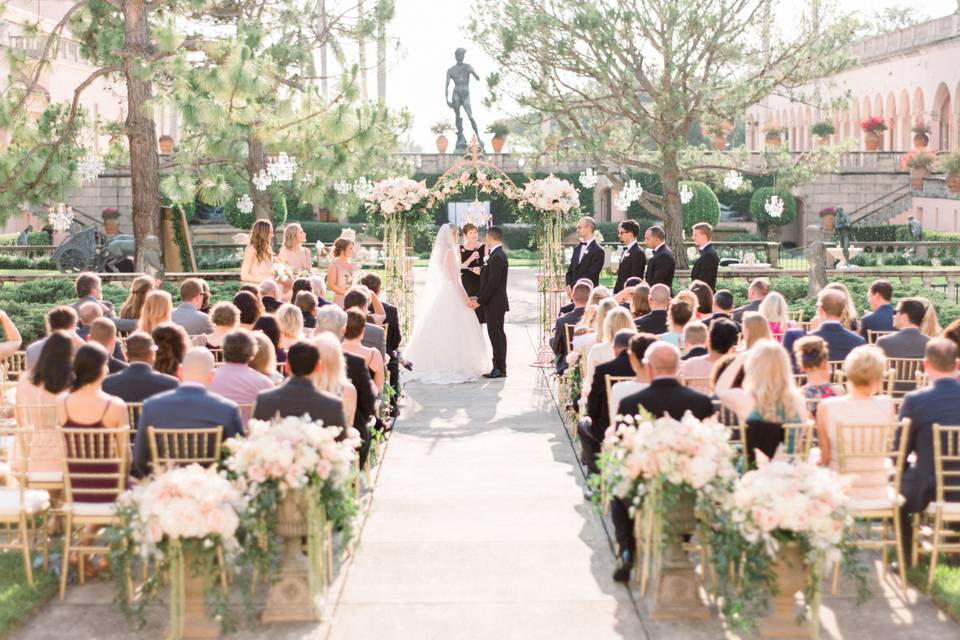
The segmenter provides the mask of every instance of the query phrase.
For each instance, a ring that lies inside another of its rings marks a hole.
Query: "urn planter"
[[[304,553],[302,541],[308,534],[307,508],[305,494],[303,490],[287,492],[279,507],[277,533],[283,538],[283,549],[278,579],[271,586],[268,594],[266,607],[261,618],[264,623],[285,622],[315,622],[320,620],[319,610],[315,603],[310,589],[308,556]]]
[[[960,193],[960,172],[951,172],[947,174],[945,181],[948,189],[950,193]]]
[[[913,142],[916,149],[921,149],[926,148],[929,143],[929,138],[927,134],[921,133],[916,133],[913,138]]]
[[[696,496],[687,493],[680,501],[663,514],[663,529],[667,536],[661,541],[653,541],[653,545],[660,544],[659,561],[653,575],[653,585],[654,601],[650,611],[651,618],[657,620],[708,619],[710,614],[700,596],[700,586],[697,574],[684,547],[684,540],[690,538],[696,528],[695,504]]]
[[[780,133],[776,132],[768,132],[765,136],[765,144],[768,146],[781,146],[781,137]]]
[[[187,548],[180,557],[179,566],[174,566],[171,570],[171,617],[168,637],[172,639],[211,639],[220,637],[221,626],[219,622],[207,616],[205,605],[205,591],[207,576],[195,574],[195,567],[202,565]]]
[[[717,135],[712,138],[712,145],[715,150],[719,151],[723,151],[726,147],[726,135]]]
[[[864,134],[864,139],[865,149],[868,151],[876,151],[879,149],[882,139],[882,135],[875,132],[867,131]]]
[[[773,566],[776,592],[771,597],[771,613],[757,624],[761,638],[809,638],[813,636],[809,623],[797,622],[797,610],[796,593],[804,590],[809,578],[810,570],[804,553],[799,544],[791,542],[781,546]],[[811,615],[814,620],[819,618],[815,615]]]
[[[501,153],[505,143],[505,138],[500,136],[494,136],[492,139],[492,146],[494,153],[499,154]]]
[[[446,152],[449,144],[449,140],[443,135],[439,135],[436,140],[436,144],[438,152],[442,154]]]
[[[923,189],[923,183],[925,178],[929,176],[931,172],[928,168],[910,168],[910,178],[911,188],[917,190]]]

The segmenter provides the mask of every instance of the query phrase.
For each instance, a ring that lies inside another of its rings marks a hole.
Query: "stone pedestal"
[[[284,622],[319,622],[320,616],[311,597],[309,583],[309,566],[307,557],[303,550],[302,541],[308,532],[303,492],[289,491],[280,505],[279,513],[278,532],[284,539],[284,547],[279,578],[270,588],[266,607],[261,618],[263,623]]]
[[[758,630],[761,638],[808,638],[813,636],[809,624],[797,624],[797,605],[796,594],[804,589],[808,578],[809,570],[803,552],[797,543],[788,543],[781,547],[774,566],[776,594],[771,596],[771,614],[758,622]]]

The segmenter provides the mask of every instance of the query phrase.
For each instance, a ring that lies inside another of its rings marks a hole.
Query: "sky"
[[[453,119],[452,112],[445,104],[442,92],[447,68],[454,64],[454,50],[461,46],[467,49],[465,61],[474,66],[481,78],[480,82],[471,80],[471,101],[481,136],[486,140],[492,136],[484,131],[490,123],[506,114],[487,109],[480,103],[486,94],[485,77],[496,69],[496,64],[464,33],[472,5],[472,0],[396,0],[395,18],[387,28],[391,43],[388,67],[387,101],[393,108],[407,107],[415,118],[408,137],[425,152],[435,152],[435,137],[428,129],[439,120],[448,120],[452,127]],[[868,11],[888,6],[915,6],[931,18],[943,16],[956,11],[958,0],[845,0],[844,5],[852,9]],[[375,74],[371,73],[369,80],[370,94],[376,95]],[[371,45],[367,55],[372,59],[375,53]],[[454,134],[448,134],[452,146]],[[465,127],[469,132],[469,123],[465,122]],[[505,151],[509,151],[509,139]]]

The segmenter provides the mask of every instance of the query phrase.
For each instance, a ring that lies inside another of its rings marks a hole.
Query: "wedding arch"
[[[432,187],[404,176],[389,178],[376,183],[366,202],[369,212],[383,223],[384,237],[385,289],[401,306],[406,335],[412,320],[412,261],[408,255],[408,239],[413,228],[430,222],[428,217],[435,207],[473,187],[476,194],[498,194],[510,200],[517,207],[518,219],[534,226],[537,245],[538,263],[537,277],[539,294],[541,362],[549,362],[549,354],[545,351],[553,321],[562,303],[565,267],[562,240],[564,226],[579,214],[579,194],[570,182],[553,176],[528,181],[521,190],[503,170],[486,160],[475,140],[466,154],[441,175]]]

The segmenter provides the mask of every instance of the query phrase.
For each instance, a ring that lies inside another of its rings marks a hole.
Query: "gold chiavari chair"
[[[24,571],[28,585],[33,586],[32,557],[30,547],[30,538],[40,535],[44,571],[48,562],[48,540],[45,523],[50,507],[50,496],[47,491],[30,487],[28,476],[31,430],[12,427],[0,427],[0,438],[11,443],[14,451],[8,458],[10,463],[7,472],[8,479],[12,481],[8,486],[0,487],[0,524],[4,525],[0,533],[0,549],[17,549],[23,554]]]
[[[608,408],[610,423],[613,426],[616,422],[616,416],[618,407],[611,401],[613,388],[617,383],[634,380],[634,377],[626,376],[615,376],[607,374],[605,377],[606,396],[608,400]]]
[[[850,513],[856,523],[852,526],[853,542],[859,548],[880,550],[884,577],[887,575],[889,564],[888,550],[893,547],[897,556],[901,584],[906,585],[905,565],[902,548],[902,532],[900,527],[899,504],[900,481],[905,463],[910,420],[906,418],[902,423],[860,424],[837,424],[835,443],[838,469],[840,473],[854,478],[851,492],[854,496],[849,505]],[[839,562],[834,567],[831,592],[836,595],[839,576]],[[890,460],[896,460],[891,479]],[[892,540],[890,536],[891,523],[894,534]]]
[[[243,403],[238,405],[244,425],[252,418],[253,412],[255,407],[255,403]]]
[[[799,309],[797,310],[788,310],[787,315],[789,322],[802,323],[804,318],[804,309]]]
[[[143,407],[143,403],[137,403],[132,402],[126,403],[128,414],[128,420],[131,431],[131,445],[133,442]]]
[[[798,388],[803,387],[806,383],[806,375],[801,373],[802,374],[794,374],[794,378],[795,384]]]
[[[50,404],[23,404],[15,405],[17,423],[28,432],[30,453],[26,478],[28,488],[44,490],[50,493],[55,500],[63,495],[63,478],[61,452],[59,444],[59,437],[56,430],[59,425],[57,417],[57,406]],[[43,470],[36,467],[45,467],[51,470]]]
[[[933,428],[934,464],[936,483],[936,499],[929,504],[923,515],[933,521],[930,542],[923,545],[922,550],[929,553],[930,557],[927,589],[931,589],[937,566],[939,553],[960,553],[960,533],[952,526],[960,522],[960,426],[947,426],[934,423]],[[917,540],[917,531],[914,531],[914,540]]]
[[[928,387],[930,383],[929,375],[922,371],[918,371],[916,374],[916,389],[920,389]]]
[[[731,429],[730,442],[741,451],[745,469],[746,461],[746,426],[742,424],[737,413],[725,405],[719,400],[713,400],[714,410],[714,416],[719,423]]]
[[[3,362],[4,373],[5,377],[5,382],[14,382],[18,380],[20,375],[26,370],[26,351],[16,351]]]
[[[923,358],[887,358],[888,367],[894,372],[894,378],[892,388],[889,392],[892,397],[901,397],[917,388],[917,373],[923,371]]]
[[[875,344],[881,338],[887,335],[891,335],[897,332],[895,331],[876,331],[867,329],[867,344]]]
[[[64,598],[71,554],[76,553],[78,557],[78,574],[81,585],[85,580],[85,554],[110,553],[110,544],[97,545],[94,540],[87,541],[80,537],[74,542],[74,533],[80,534],[86,526],[106,527],[118,523],[113,504],[125,489],[129,463],[129,428],[115,429],[96,428],[92,429],[59,428],[64,464],[64,486],[66,522],[64,532],[60,581],[60,600]]]
[[[815,428],[815,423],[812,421],[797,423],[787,423],[782,426],[784,432],[783,437],[782,449],[791,459],[804,460],[808,458],[813,442],[813,435]]]
[[[830,360],[829,364],[831,375],[835,382],[843,382],[843,360]]]
[[[798,326],[804,333],[809,333],[812,328],[812,322],[808,321],[799,321],[796,323]]]
[[[575,335],[576,325],[574,324],[564,324],[564,333],[566,342],[567,352],[569,355],[573,350],[573,339]]]
[[[680,376],[680,381],[682,385],[695,390],[706,395],[710,395],[712,392],[712,380],[710,376],[702,377],[694,377]]]
[[[222,347],[207,347],[208,349],[214,357],[215,363],[223,363],[223,351]]]
[[[223,434],[223,427],[184,429],[177,428],[163,429],[148,425],[147,432],[152,469],[156,470],[174,466],[197,464],[207,467],[218,464]]]

